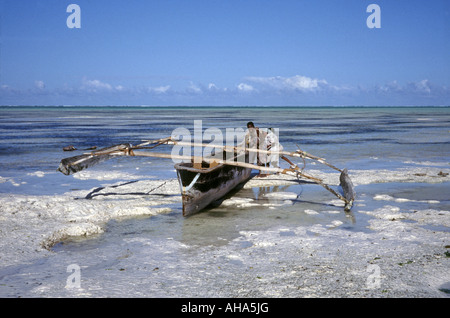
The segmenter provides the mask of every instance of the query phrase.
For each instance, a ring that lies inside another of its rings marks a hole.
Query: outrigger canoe
[[[106,148],[61,160],[58,170],[67,175],[75,173],[105,160],[119,156],[134,156],[155,157],[186,161],[175,165],[181,192],[184,216],[189,216],[202,210],[212,203],[223,197],[242,183],[249,179],[252,169],[263,170],[269,173],[279,173],[291,175],[295,177],[308,179],[323,187],[345,203],[344,211],[350,211],[356,196],[347,169],[342,170],[326,162],[322,158],[316,157],[300,150],[293,152],[278,152],[278,154],[315,160],[340,172],[340,184],[343,191],[343,196],[324,183],[320,179],[306,174],[296,166],[286,169],[271,167],[261,167],[248,162],[249,152],[268,153],[270,151],[262,150],[223,146],[213,146],[217,148],[222,148],[221,156],[205,157],[199,157],[140,151],[144,149],[151,149],[162,144],[181,145],[181,142],[168,138],[148,141],[136,146],[128,144],[123,144]],[[191,146],[206,146],[192,143]]]
[[[250,178],[252,168],[223,164],[224,163],[216,164],[214,160],[210,163],[203,161],[200,167],[195,167],[193,162],[175,164],[182,197],[183,212],[183,216],[189,216],[199,212],[215,201],[219,200],[242,183]],[[241,154],[241,159],[245,159],[248,164],[248,155]],[[236,156],[231,160],[239,161]],[[223,152],[223,160],[227,152]]]

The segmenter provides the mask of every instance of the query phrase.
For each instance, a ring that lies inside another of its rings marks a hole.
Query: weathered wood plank
[[[126,150],[132,147],[128,144],[122,144],[113,146],[100,149],[94,152],[88,154],[84,154],[62,159],[58,168],[59,171],[66,175],[69,175],[90,167],[119,155],[127,155]]]
[[[345,199],[347,200],[345,208],[346,212],[350,210],[356,197],[356,193],[355,193],[353,184],[348,174],[348,170],[345,168],[342,172],[340,176],[340,186],[342,187]]]

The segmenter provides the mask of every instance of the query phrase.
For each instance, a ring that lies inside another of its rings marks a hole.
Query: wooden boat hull
[[[213,202],[218,200],[228,193],[241,183],[247,181],[250,177],[252,168],[242,167],[220,164],[214,167],[209,168],[195,169],[192,163],[180,163],[175,165],[181,190],[183,209],[183,216],[189,216],[199,212],[205,208]]]

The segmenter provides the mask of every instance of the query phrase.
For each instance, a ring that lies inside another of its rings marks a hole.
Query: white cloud
[[[213,83],[209,83],[208,85],[208,89],[211,90],[216,90],[219,88]]]
[[[200,88],[192,82],[190,82],[190,86],[187,88],[188,92],[194,93],[198,94],[203,92],[202,91],[201,88]]]
[[[247,77],[228,87],[218,87],[214,81],[203,83],[188,82],[181,86],[176,87],[155,82],[154,86],[125,87],[118,83],[109,83],[96,79],[83,78],[79,87],[70,87],[66,84],[58,88],[48,89],[44,81],[36,80],[31,88],[16,88],[4,83],[0,83],[0,104],[11,105],[60,104],[87,104],[91,105],[116,104],[139,104],[146,103],[150,94],[153,102],[159,105],[266,105],[307,105],[311,106],[322,105],[414,105],[418,106],[427,105],[447,105],[450,98],[450,87],[426,79],[401,83],[394,80],[385,83],[361,85],[357,84],[337,84],[329,83],[324,79],[318,79],[306,76],[296,75],[289,77],[278,76],[264,77]]]
[[[399,83],[395,80],[378,87],[378,91],[383,92],[389,93],[390,92],[397,92],[402,90],[402,87],[398,84]]]
[[[308,77],[296,75],[296,76],[284,79],[285,84],[289,87],[294,89],[305,90],[310,90],[318,88],[323,85],[327,85],[328,84],[326,80],[322,80],[314,79]]]
[[[149,87],[148,90],[150,92],[151,92],[159,94],[167,93],[167,92],[170,88],[171,87],[170,85],[166,85],[166,86],[153,87]]]
[[[41,90],[45,88],[45,83],[43,81],[39,80],[37,81],[35,81],[35,86],[36,88]]]
[[[101,81],[97,79],[93,79],[91,80],[84,77],[82,80],[82,84],[80,90],[82,91],[86,91],[90,93],[112,92],[126,92],[128,91],[124,86],[119,84],[114,86],[108,83],[104,82]]]
[[[90,91],[107,90],[109,91],[113,89],[113,88],[110,84],[102,82],[99,80],[89,80],[85,78],[83,78],[82,84],[82,88]]]
[[[404,85],[400,85],[397,81],[393,81],[386,84],[380,86],[376,86],[376,90],[381,93],[392,94],[394,93],[399,94],[406,94],[413,95],[411,94],[420,95],[428,95],[433,93],[438,94],[444,93],[448,93],[448,89],[445,87],[432,84],[428,79],[424,79],[416,82],[410,82]]]
[[[237,85],[238,90],[244,92],[249,92],[254,90],[253,86],[249,85],[245,83],[239,83],[241,84]]]
[[[209,83],[207,86],[207,91],[211,94],[221,94],[219,95],[223,96],[223,94],[228,92],[228,88],[224,87],[224,88],[219,87],[214,83]]]
[[[426,79],[410,84],[414,90],[415,89],[417,92],[426,93],[431,93],[431,86],[428,80]]]
[[[288,77],[277,76],[273,77],[247,77],[246,80],[256,83],[262,84],[267,86],[273,88],[280,90],[291,90],[310,91],[318,89],[323,87],[329,86],[326,80],[321,80],[299,75],[294,75],[296,76]]]

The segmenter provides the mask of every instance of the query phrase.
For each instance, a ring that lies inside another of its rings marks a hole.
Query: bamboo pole
[[[202,160],[208,163],[214,162],[222,164],[241,167],[253,169],[258,170],[263,170],[268,172],[277,173],[281,173],[289,175],[295,176],[299,175],[315,182],[323,187],[330,192],[343,201],[347,204],[349,204],[349,201],[341,195],[322,182],[322,180],[305,174],[293,169],[286,169],[271,167],[263,167],[248,163],[220,159],[210,158],[194,157],[196,156],[178,155],[161,153],[138,151],[140,152],[134,152],[133,156],[154,157],[170,159],[187,160]]]
[[[159,144],[163,144],[162,140],[167,140],[167,144],[170,144],[183,146],[202,147],[206,147],[217,148],[222,149],[226,151],[246,151],[259,153],[266,154],[273,154],[284,155],[294,157],[306,158],[310,159],[315,160],[336,170],[342,173],[342,170],[326,162],[325,159],[312,155],[300,149],[295,152],[279,151],[273,151],[253,148],[233,146],[208,144],[191,142],[176,141],[169,138],[157,140],[142,140],[145,141],[143,144],[149,144],[159,142]],[[139,150],[139,145],[134,148]]]
[[[301,156],[310,157],[315,160],[319,159],[324,160],[324,159],[313,156],[303,151],[299,152],[274,151],[260,149],[244,147],[235,146],[221,145],[217,145],[200,143],[190,142],[176,141],[172,139],[167,141],[167,145],[172,145],[188,146],[197,147],[204,147],[219,148],[228,151],[245,151],[261,153],[266,154],[273,154],[286,155],[298,157],[303,157]],[[158,141],[148,141],[140,145],[149,144],[157,142]],[[139,144],[135,149],[139,149]]]
[[[200,162],[204,161],[209,163],[230,165],[275,173],[281,173],[298,177],[301,176],[314,182],[327,190],[346,203],[346,210],[350,209],[354,199],[349,200],[338,193],[322,182],[322,180],[300,172],[297,167],[288,169],[277,168],[273,167],[263,167],[248,163],[229,160],[226,160],[209,157],[190,156],[140,151],[135,152],[132,150],[147,149],[152,149],[159,145],[166,144],[219,148],[228,151],[245,151],[269,154],[274,154],[313,159],[334,169],[340,171],[342,177],[343,170],[329,164],[322,158],[317,157],[300,150],[294,152],[278,151],[278,152],[259,149],[232,146],[214,145],[209,144],[175,141],[170,137],[154,140],[148,140],[136,146],[132,146],[128,144],[124,144],[106,148],[76,157],[76,161],[68,164],[69,167],[83,162],[92,160],[96,157],[103,157],[120,155],[131,156],[154,157],[170,159],[187,160],[192,160],[195,162]],[[65,173],[63,168],[59,170],[68,175],[70,172]],[[157,144],[150,147],[149,144]]]

